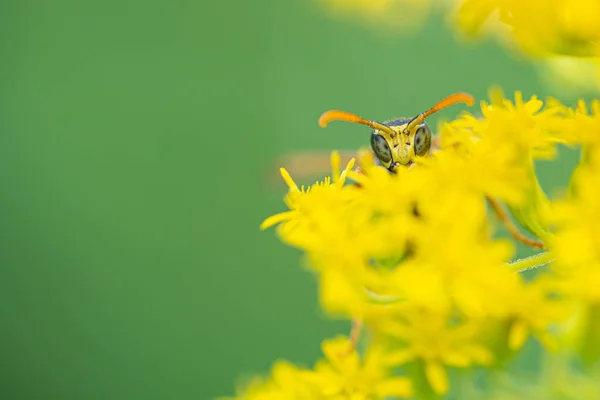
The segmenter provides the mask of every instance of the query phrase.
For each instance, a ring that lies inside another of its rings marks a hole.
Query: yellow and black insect
[[[431,154],[432,146],[432,135],[431,130],[424,120],[434,113],[452,105],[461,102],[472,105],[474,100],[470,94],[458,93],[441,100],[428,110],[412,118],[401,118],[381,123],[364,119],[356,115],[337,110],[331,110],[324,113],[319,120],[319,125],[324,128],[330,122],[336,120],[362,124],[372,128],[371,146],[379,162],[392,172],[403,166],[410,167],[418,157],[426,157]]]

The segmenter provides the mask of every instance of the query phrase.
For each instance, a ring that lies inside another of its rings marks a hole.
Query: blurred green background
[[[509,55],[494,43],[466,47],[456,43],[437,16],[414,35],[383,35],[353,20],[332,18],[310,1],[197,2],[176,0],[167,2],[120,1],[78,2],[70,0],[17,2],[8,0],[0,4],[0,171],[2,224],[0,243],[0,399],[203,399],[233,394],[236,381],[246,373],[265,372],[278,357],[309,365],[320,355],[319,344],[324,337],[348,331],[348,323],[329,321],[318,311],[314,278],[299,267],[300,253],[279,243],[273,231],[260,232],[258,226],[264,217],[283,210],[284,187],[264,182],[275,158],[286,151],[352,149],[368,144],[368,128],[340,123],[323,130],[315,123],[322,112],[334,107],[379,120],[418,113],[453,91],[467,91],[482,100],[491,84],[501,84],[507,93],[520,88],[528,95],[547,95],[531,64]],[[545,164],[542,175],[548,185],[566,180],[568,170]],[[430,123],[456,115],[462,107],[454,107],[431,118]]]

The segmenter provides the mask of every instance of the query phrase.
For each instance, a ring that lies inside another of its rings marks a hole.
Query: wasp
[[[425,120],[429,116],[456,103],[462,102],[472,105],[474,101],[473,97],[465,93],[457,93],[445,98],[426,111],[412,118],[400,118],[381,123],[364,119],[356,115],[337,110],[330,110],[321,115],[319,122],[320,127],[326,127],[329,122],[336,120],[357,123],[373,128],[370,141],[372,149],[378,161],[391,172],[395,172],[399,168],[412,166],[418,157],[429,157],[432,153],[432,142],[437,148],[437,141],[433,142],[431,130]]]

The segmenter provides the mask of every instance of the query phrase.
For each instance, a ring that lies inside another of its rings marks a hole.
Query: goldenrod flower
[[[331,161],[333,172],[333,177],[327,177],[321,182],[317,182],[306,190],[303,188],[299,188],[287,171],[282,167],[280,171],[283,178],[289,189],[288,194],[284,200],[290,209],[290,211],[277,214],[266,219],[261,225],[261,229],[266,229],[276,224],[284,222],[289,222],[293,223],[301,219],[302,213],[306,213],[311,211],[311,205],[304,202],[313,200],[318,195],[323,196],[317,198],[317,204],[323,201],[328,195],[335,195],[344,184],[348,171],[354,166],[354,159],[351,160],[344,171],[340,175],[339,167],[340,156],[338,152],[333,152]]]
[[[491,89],[490,94],[491,102],[481,101],[482,119],[467,113],[457,120],[445,125],[442,130],[442,144],[445,149],[456,152],[470,161],[468,165],[476,170],[470,173],[465,169],[460,176],[473,175],[479,177],[478,186],[483,193],[493,198],[504,201],[509,207],[514,217],[527,229],[538,237],[544,239],[550,234],[548,226],[544,222],[543,216],[549,206],[549,202],[536,177],[533,165],[534,159],[551,159],[556,156],[556,144],[569,142],[560,128],[566,119],[567,108],[554,100],[545,104],[534,95],[526,102],[520,91],[515,92],[514,102],[504,98],[500,89]]]
[[[417,31],[435,7],[443,11],[452,25],[459,31],[471,38],[485,34],[494,35],[510,49],[519,51],[533,57],[541,66],[540,70],[552,86],[565,91],[577,89],[581,92],[598,91],[600,87],[600,3],[595,0],[548,0],[543,2],[528,0],[362,0],[317,0],[330,12],[338,15],[355,16],[376,28],[381,28],[383,32],[408,31]],[[449,3],[453,3],[453,7],[448,7]]]
[[[433,390],[439,394],[445,394],[449,388],[448,379],[444,366],[467,367],[473,365],[486,365],[491,363],[493,359],[491,352],[478,342],[478,336],[481,332],[481,328],[478,324],[466,322],[462,323],[453,322],[448,314],[429,313],[417,308],[407,308],[399,319],[389,320],[383,325],[383,332],[392,337],[401,341],[402,345],[388,353],[386,360],[390,365],[402,365],[415,360],[424,362],[426,376]]]
[[[555,203],[552,208],[552,214],[550,218],[556,225],[556,236],[552,242],[552,250],[555,255],[557,262],[554,268],[571,287],[572,295],[592,303],[600,303],[600,238],[600,175],[600,151],[595,148],[588,154],[587,163],[577,171],[577,175],[573,177],[575,190],[570,198],[564,201]]]
[[[350,190],[345,189],[344,185],[348,172],[354,164],[354,159],[349,163],[343,171],[339,174],[339,154],[335,152],[332,156],[332,163],[334,171],[333,177],[328,177],[322,182],[318,182],[306,189],[298,187],[285,169],[281,170],[282,176],[290,188],[285,200],[291,211],[280,213],[268,218],[262,223],[261,228],[265,229],[275,224],[279,224],[278,232],[283,241],[291,245],[302,249],[325,261],[333,259],[343,264],[343,259],[353,263],[364,258],[363,252],[373,244],[374,240],[369,240],[369,237],[359,237],[349,234],[348,229],[343,229],[343,225],[346,215],[353,214],[360,218],[359,214],[354,213],[355,209],[353,202],[354,193]]]
[[[314,369],[305,369],[297,367],[286,361],[280,361],[274,364],[271,372],[271,376],[266,379],[256,378],[240,390],[236,400],[381,400],[391,397],[398,398],[409,398],[412,394],[412,386],[409,380],[404,377],[393,376],[390,367],[385,363],[384,354],[379,346],[369,348],[364,357],[360,356],[351,346],[347,338],[340,336],[333,339],[323,341],[322,348],[325,358],[316,363]]]
[[[585,101],[580,100],[575,109],[569,109],[569,118],[566,119],[559,125],[563,131],[566,143],[572,145],[578,145],[582,146],[585,154],[591,148],[596,148],[600,147],[600,100],[593,100],[590,105],[590,110],[589,114]]]
[[[542,276],[529,284],[521,286],[520,290],[515,290],[510,297],[506,297],[502,300],[507,304],[507,316],[512,322],[508,339],[508,345],[511,350],[517,350],[523,346],[528,335],[534,335],[548,350],[554,350],[557,344],[549,332],[551,325],[564,322],[569,315],[569,304],[564,302],[560,293],[555,290],[555,280],[551,277]]]
[[[370,347],[365,356],[361,358],[355,350],[349,351],[351,345],[348,339],[340,336],[334,339],[325,341],[322,346],[326,358],[318,362],[313,371],[307,375],[307,379],[317,390],[319,399],[341,400],[346,399],[382,399],[392,396],[398,398],[406,398],[412,395],[411,383],[407,378],[391,376],[391,370],[384,362],[384,356],[383,349],[379,347]]]
[[[259,377],[255,377],[239,387],[237,396],[233,398],[223,398],[219,400],[301,400],[313,398],[314,392],[313,388],[307,383],[305,377],[306,371],[301,369],[286,361],[278,361],[272,366],[271,375],[267,378]]]
[[[557,132],[556,126],[563,121],[566,109],[558,104],[551,104],[542,109],[544,103],[533,96],[526,103],[518,90],[515,94],[515,102],[505,99],[500,90],[496,89],[490,92],[491,103],[481,101],[482,119],[465,112],[461,118],[442,126],[441,137],[443,149],[447,149],[447,153],[456,152],[468,161],[461,170],[453,171],[461,176],[472,176],[477,179],[475,182],[480,191],[492,197],[514,205],[521,203],[536,184],[535,177],[532,173],[532,159],[551,158],[556,154],[556,144],[565,141]],[[456,157],[448,155],[453,164],[457,165]]]
[[[570,271],[581,273],[581,268],[592,269],[600,268],[600,188],[598,184],[599,175],[588,170],[580,172],[577,181],[577,196],[566,202],[556,204],[553,208],[553,219],[557,220],[560,224],[557,229],[557,235],[553,242],[553,251],[557,258],[559,265],[567,266]]]
[[[504,24],[506,28],[498,32],[503,38],[510,37],[520,45],[522,49],[537,56],[546,56],[555,54],[585,56],[599,56],[598,40],[600,36],[600,3],[594,0],[547,0],[541,7],[539,2],[533,1],[503,0],[466,0],[461,3],[458,12],[457,24],[466,32],[472,34],[477,34],[488,20],[493,19]]]
[[[534,96],[525,102],[521,91],[516,91],[514,102],[505,98],[499,88],[492,88],[489,95],[492,102],[481,101],[481,110],[484,117],[480,119],[467,113],[460,119],[452,123],[461,130],[466,130],[481,140],[489,139],[498,146],[505,144],[510,145],[515,157],[523,163],[529,162],[527,156],[536,159],[552,159],[556,154],[556,144],[566,142],[558,128],[565,116],[567,109],[559,103],[555,101],[550,102],[544,106],[544,102]]]
[[[457,8],[450,18],[460,31],[470,36],[480,36],[483,32],[494,34],[511,49],[517,49],[537,59],[541,73],[552,87],[564,92],[571,92],[575,90],[582,92],[598,91],[600,87],[600,2],[593,0],[550,0],[542,2],[527,0],[523,1],[513,0],[457,0]]]

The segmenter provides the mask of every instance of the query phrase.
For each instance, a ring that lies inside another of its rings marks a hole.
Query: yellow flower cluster
[[[459,4],[457,19],[458,25],[462,30],[471,34],[479,33],[486,22],[496,23],[496,27],[507,27],[496,32],[510,35],[523,49],[529,53],[542,56],[553,55],[565,55],[581,57],[600,57],[600,3],[595,0],[545,0],[542,7],[540,1],[528,0],[461,0]]]
[[[317,0],[333,14],[356,15],[376,28],[382,28],[386,31],[418,31],[435,8],[445,12],[452,26],[467,37],[477,37],[487,34],[495,36],[509,48],[525,53],[537,59],[542,78],[557,92],[600,93],[600,2],[595,0],[495,0]]]
[[[398,28],[417,29],[433,8],[442,9],[449,5],[453,8],[449,18],[460,31],[470,36],[476,36],[485,33],[494,33],[509,44],[515,44],[530,55],[541,56],[600,57],[600,2],[593,0],[547,0],[542,4],[536,0],[319,0],[328,10],[341,14],[355,14],[376,23],[391,22]]]
[[[290,188],[285,200],[289,210],[265,219],[262,229],[275,225],[282,241],[305,252],[310,268],[319,278],[321,308],[330,315],[360,322],[369,333],[365,355],[361,359],[354,347],[355,343],[340,338],[323,342],[326,360],[307,371],[283,362],[275,365],[271,379],[250,385],[239,394],[242,399],[375,399],[446,394],[453,386],[447,370],[457,368],[472,372],[477,367],[490,368],[501,365],[532,337],[550,350],[567,343],[582,354],[600,354],[600,327],[594,318],[600,316],[600,200],[600,103],[593,103],[590,114],[583,103],[571,110],[552,98],[545,103],[534,97],[525,102],[518,91],[513,102],[494,91],[489,102],[481,102],[481,118],[467,113],[441,127],[441,149],[430,158],[393,174],[376,163],[371,152],[360,153],[360,169],[353,169],[354,159],[342,171],[338,153],[332,155],[332,176],[305,189],[299,188],[283,168],[282,176]],[[554,266],[527,282],[514,271],[532,265],[531,259],[509,264],[515,250],[511,241],[497,238],[486,199],[506,204],[523,225],[546,242],[548,252],[536,256],[540,265],[556,258]],[[550,203],[539,186],[533,166],[534,159],[555,157],[557,143],[583,146],[583,159],[574,175],[568,198]]]
[[[324,341],[322,348],[325,358],[316,363],[312,370],[299,368],[285,361],[276,362],[272,369],[271,377],[267,380],[256,379],[248,383],[241,388],[241,398],[245,400],[296,400],[319,399],[335,400],[352,399],[362,400],[386,398],[393,396],[397,398],[406,398],[412,395],[412,389],[411,382],[405,377],[393,377],[390,368],[385,364],[383,348],[376,346],[371,347],[363,358],[356,351],[351,349],[348,340],[342,336],[331,340]]]
[[[600,92],[600,3],[596,0],[547,0],[543,2],[531,0],[457,0],[458,5],[455,13],[451,18],[460,31],[470,36],[476,36],[486,31],[494,34],[511,47],[515,47],[541,61],[542,75],[555,90],[568,91],[576,89],[582,92]]]

